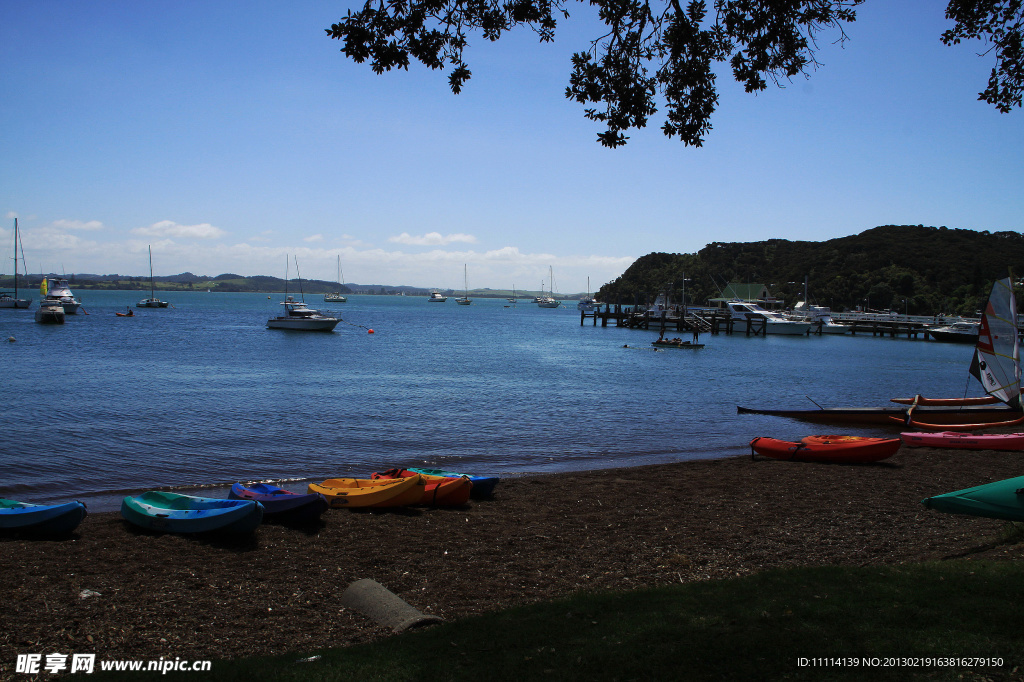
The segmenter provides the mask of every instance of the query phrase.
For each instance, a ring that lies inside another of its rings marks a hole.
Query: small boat
[[[652,342],[652,346],[659,348],[677,348],[681,349],[688,348],[703,348],[705,344],[693,343],[690,341],[685,341],[680,338],[674,338],[672,339],[659,339]]]
[[[934,496],[922,500],[922,504],[929,508],[942,512],[963,514],[1013,521],[1024,521],[1024,476],[1022,476]]]
[[[151,297],[139,301],[136,305],[141,308],[166,308],[169,306],[169,302],[158,299],[155,295],[155,281],[153,273],[151,245],[149,248],[149,262],[151,273]]]
[[[136,496],[124,496],[121,507],[121,514],[129,522],[146,529],[178,533],[196,533],[214,531],[243,534],[253,532],[263,520],[264,508],[261,503],[250,500],[236,500],[199,497],[162,491],[148,491]]]
[[[905,432],[900,434],[901,439],[905,445],[913,447],[932,447],[958,449],[1016,451],[1024,451],[1024,433],[990,434],[974,434],[951,431],[952,432]]]
[[[68,280],[64,278],[50,278],[44,277],[41,286],[41,292],[44,296],[39,305],[52,304],[60,305],[64,310],[66,314],[76,314],[81,305],[80,301],[76,299],[70,289]]]
[[[447,301],[447,297],[442,295],[439,291],[435,290],[430,293],[430,295],[428,298],[428,302],[437,302],[442,303]]]
[[[234,483],[229,492],[229,499],[251,500],[261,503],[264,508],[264,516],[266,520],[312,521],[317,519],[330,507],[327,499],[320,493],[298,494],[270,484],[258,483],[248,484]]]
[[[838,435],[807,436],[798,443],[763,437],[754,438],[750,443],[752,452],[773,459],[809,462],[840,463],[867,463],[876,462],[890,457],[896,453],[902,444],[900,439],[889,439]]]
[[[323,494],[333,508],[385,508],[407,506],[419,503],[423,496],[426,482],[421,476],[396,479],[365,479],[345,478],[327,479],[321,484],[310,484],[307,492]]]
[[[60,304],[56,303],[42,304],[35,310],[35,322],[42,324],[65,324],[65,312],[63,308]]]
[[[454,477],[463,477],[468,478],[473,485],[469,496],[473,499],[484,499],[489,498],[492,494],[499,481],[499,477],[477,475],[453,472],[445,470],[432,468],[410,467],[406,471],[413,472],[429,476],[437,476],[449,478]]]
[[[868,424],[894,426],[912,426],[908,420],[910,411],[907,407],[888,406],[880,407],[821,407],[813,409],[786,409],[754,408],[737,406],[737,414],[756,414],[783,417],[809,422],[831,424]],[[969,425],[976,431],[987,422],[998,423],[1019,416],[1021,412],[1002,405],[980,405],[942,406],[917,406],[912,415],[933,424],[940,424],[947,429],[960,425]]]
[[[347,298],[341,292],[344,285],[343,282],[343,278],[340,265],[340,254],[338,257],[338,291],[325,294],[323,298],[324,302],[334,302],[343,303],[347,302]]]
[[[0,498],[0,530],[49,534],[60,534],[69,533],[75,529],[88,514],[84,503],[77,501],[60,504],[42,505],[19,502],[14,500]]]
[[[469,501],[473,484],[468,477],[449,477],[425,474],[404,469],[397,468],[380,473],[373,473],[371,477],[375,479],[397,479],[418,476],[422,476],[426,482],[424,488],[423,496],[418,504],[434,506],[460,506],[465,504]]]
[[[19,242],[18,221],[15,217],[14,222],[14,292],[0,292],[0,308],[14,308],[27,309],[31,305],[32,299],[22,299],[18,297],[18,248]]]
[[[976,322],[966,322],[962,321],[927,329],[927,334],[936,341],[957,343],[976,344],[979,338],[980,323]]]
[[[115,316],[122,317],[134,317],[134,312],[129,307],[126,312],[122,313],[123,312],[115,312]]]

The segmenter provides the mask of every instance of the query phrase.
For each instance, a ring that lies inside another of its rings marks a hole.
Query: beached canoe
[[[58,534],[69,533],[75,529],[87,515],[86,504],[77,501],[60,504],[44,505],[19,502],[14,500],[0,498],[0,530],[46,534]]]
[[[499,477],[459,473],[440,469],[413,467],[408,467],[408,471],[414,472],[430,476],[453,477],[465,477],[469,479],[473,485],[470,495],[471,499],[485,499],[491,497],[495,488],[499,482]]]
[[[900,436],[904,444],[913,447],[932,447],[962,449],[985,450],[1024,451],[1024,433],[994,434],[975,434],[955,432],[903,432]]]
[[[986,423],[1012,423],[1022,413],[1005,405],[918,406],[908,416],[909,407],[893,405],[882,407],[848,407],[804,409],[759,409],[737,406],[737,414],[756,414],[783,417],[803,421],[827,424],[869,424],[907,428],[913,420],[950,427],[970,425],[977,429],[983,428]]]
[[[466,504],[470,498],[473,484],[468,477],[445,477],[419,473],[404,469],[392,469],[387,471],[372,474],[372,479],[394,479],[421,476],[425,479],[424,494],[418,504],[434,506],[460,506]]]
[[[307,489],[311,493],[318,493],[324,495],[332,508],[383,508],[407,506],[419,503],[423,496],[426,482],[421,476],[396,479],[366,479],[344,478],[327,479],[321,484],[310,484]]]
[[[319,493],[299,494],[270,484],[260,483],[247,484],[234,483],[229,492],[229,499],[251,500],[261,503],[264,508],[264,521],[315,521],[330,507],[327,499]]]
[[[178,533],[196,533],[214,531],[233,533],[248,533],[254,531],[262,521],[264,509],[260,503],[250,500],[236,500],[199,497],[160,491],[149,491],[137,496],[126,496],[122,501],[121,514],[128,521],[143,528]]]
[[[890,439],[833,435],[809,436],[798,443],[763,437],[754,438],[750,443],[753,453],[774,459],[810,462],[839,463],[865,463],[876,462],[887,458],[896,453],[901,445],[901,439]]]
[[[922,504],[931,509],[944,512],[970,515],[1014,521],[1024,521],[1024,476],[1022,476],[930,497],[922,500]]]

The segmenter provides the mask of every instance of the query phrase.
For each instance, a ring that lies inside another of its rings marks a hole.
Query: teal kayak
[[[137,496],[127,496],[122,500],[121,514],[127,521],[147,529],[178,533],[196,533],[212,531],[235,533],[249,533],[256,529],[262,521],[264,510],[262,504],[251,500],[237,500],[199,497],[160,491],[149,491]]]
[[[926,507],[944,512],[963,514],[1014,521],[1024,521],[1024,476],[1023,476],[925,498],[922,502]]]
[[[405,470],[426,475],[453,478],[459,478],[464,477],[469,479],[473,485],[469,496],[474,499],[482,499],[489,498],[493,493],[495,487],[500,479],[497,477],[491,477],[460,473],[437,469],[409,467]]]
[[[0,530],[54,534],[71,533],[87,515],[85,504],[77,501],[60,504],[46,505],[26,503],[0,498]]]

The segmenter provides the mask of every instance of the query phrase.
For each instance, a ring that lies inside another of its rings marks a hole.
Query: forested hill
[[[712,243],[695,254],[652,253],[638,259],[618,278],[598,291],[598,301],[623,304],[646,303],[663,290],[671,288],[673,300],[678,301],[684,282],[687,302],[698,305],[719,294],[728,282],[766,284],[771,294],[791,306],[803,298],[805,276],[811,301],[840,311],[866,304],[874,310],[891,309],[912,314],[973,314],[986,298],[994,280],[1005,276],[1009,267],[1015,278],[1024,277],[1024,235],[1014,232],[980,232],[942,227],[880,226],[857,235],[820,242],[791,241],[778,239],[747,243]],[[1018,302],[1024,298],[1018,289]]]

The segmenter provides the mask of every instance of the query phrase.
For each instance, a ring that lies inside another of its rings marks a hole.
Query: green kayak
[[[1022,476],[934,496],[922,500],[922,504],[929,508],[944,512],[964,514],[1015,521],[1024,521],[1024,476]]]

